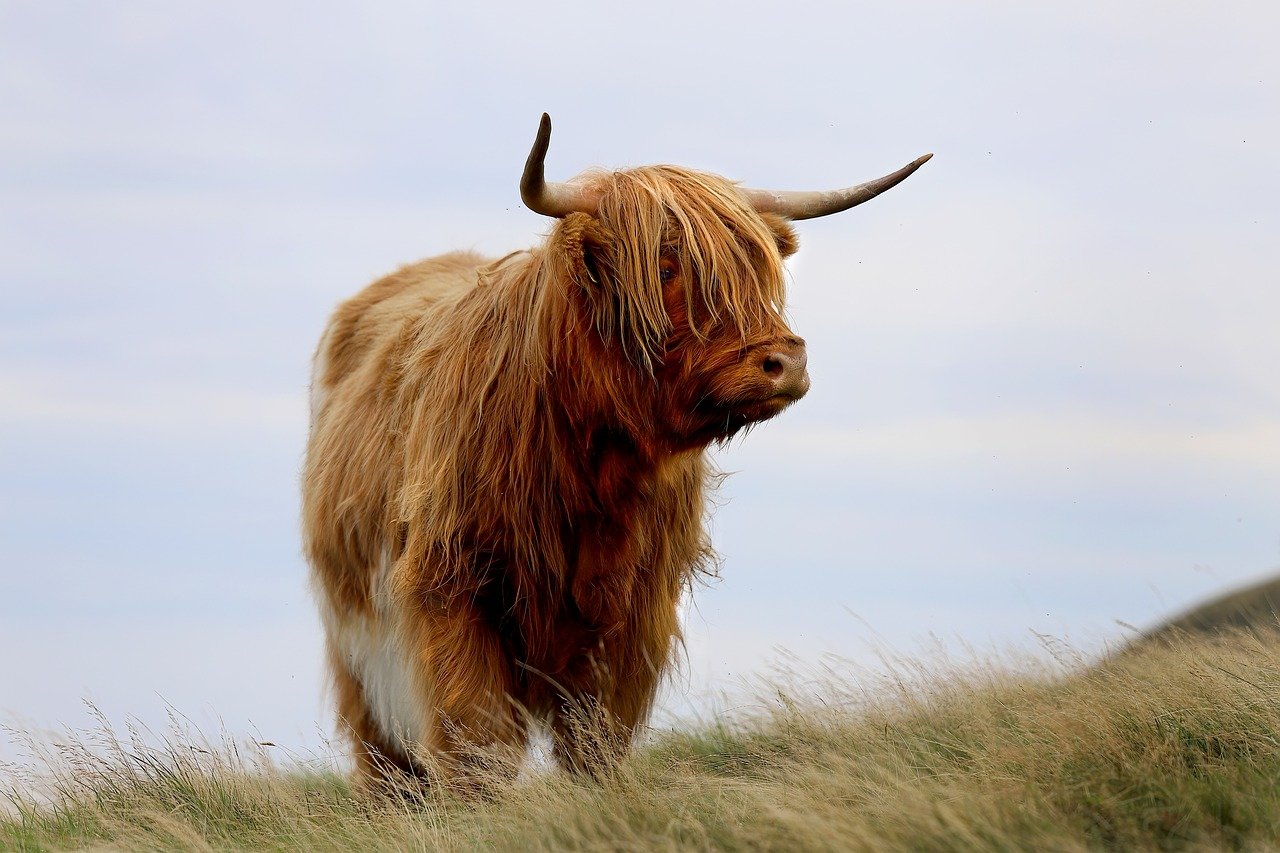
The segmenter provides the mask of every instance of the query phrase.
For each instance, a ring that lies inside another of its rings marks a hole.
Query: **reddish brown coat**
[[[541,246],[494,261],[461,252],[419,262],[381,279],[338,308],[317,350],[311,433],[304,476],[304,538],[325,626],[339,716],[368,778],[385,764],[413,773],[453,773],[479,749],[523,749],[531,721],[549,722],[560,759],[574,767],[589,763],[573,727],[573,709],[591,709],[619,749],[646,718],[679,636],[677,602],[712,558],[703,521],[713,473],[705,448],[779,411],[807,389],[807,377],[793,373],[780,393],[775,352],[797,354],[803,372],[803,346],[782,320],[783,257],[795,250],[793,233],[784,219],[754,212],[730,182],[670,166],[590,176],[602,199],[596,216],[574,213],[556,222]]]

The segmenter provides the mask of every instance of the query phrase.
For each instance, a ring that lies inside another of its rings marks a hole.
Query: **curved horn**
[[[830,191],[775,191],[746,188],[739,188],[758,212],[772,212],[794,220],[810,219],[841,212],[871,199],[901,182],[932,157],[931,153],[922,156],[906,166],[884,177],[848,188]]]
[[[546,182],[544,178],[544,160],[549,147],[551,128],[551,121],[548,113],[543,113],[534,143],[526,162],[520,185],[521,198],[529,209],[540,214],[561,218],[575,211],[595,215],[599,201],[594,194],[586,192],[582,187],[566,183]]]

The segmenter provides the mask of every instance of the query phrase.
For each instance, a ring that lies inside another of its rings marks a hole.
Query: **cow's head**
[[[589,173],[567,184],[544,181],[543,164],[550,138],[550,119],[545,113],[521,182],[521,196],[531,210],[563,219],[553,236],[571,255],[571,277],[580,285],[588,318],[604,348],[617,354],[640,375],[624,393],[649,400],[643,417],[674,445],[692,447],[731,437],[744,427],[772,417],[804,395],[809,387],[805,343],[784,320],[784,259],[796,250],[796,239],[789,220],[811,218],[845,210],[897,184],[928,159],[927,155],[887,177],[848,189],[829,192],[776,192],[748,189],[717,176],[667,165],[607,173]]]

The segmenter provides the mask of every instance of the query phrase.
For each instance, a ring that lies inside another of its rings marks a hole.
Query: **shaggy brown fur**
[[[754,211],[729,181],[671,166],[589,175],[601,191],[598,216],[576,213],[556,222],[542,246],[493,261],[462,252],[418,262],[376,282],[338,308],[316,352],[312,426],[304,477],[304,536],[326,629],[338,711],[367,780],[391,766],[415,774],[454,774],[479,751],[524,748],[530,722],[549,722],[558,758],[573,769],[590,765],[589,749],[575,733],[575,713],[592,712],[607,735],[590,749],[622,749],[645,719],[679,636],[677,601],[713,557],[702,521],[712,476],[704,448],[776,413],[804,392],[781,398],[771,389],[767,353],[779,347],[802,348],[783,320],[783,258],[796,249],[789,223]]]

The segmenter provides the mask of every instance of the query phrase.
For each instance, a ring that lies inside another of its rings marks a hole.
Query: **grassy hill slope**
[[[1206,601],[1144,633],[1138,642],[1143,643],[1152,641],[1165,642],[1171,639],[1193,635],[1215,635],[1243,629],[1266,632],[1280,632],[1280,575],[1246,587],[1229,592]]]
[[[161,749],[115,742],[64,745],[43,771],[56,788],[42,802],[27,790],[13,792],[20,813],[0,820],[0,849],[67,849],[502,849],[686,849],[869,850],[1277,848],[1280,844],[1280,650],[1273,637],[1236,633],[1146,646],[1099,667],[1047,669],[1045,664],[937,666],[928,674],[864,686],[834,683],[808,697],[776,695],[755,714],[694,730],[657,735],[603,783],[575,780],[562,773],[534,773],[488,800],[467,803],[429,792],[420,800],[363,800],[334,775],[273,768],[257,752],[226,744],[215,747],[176,741]]]

